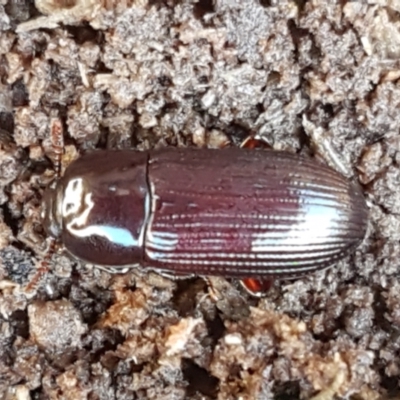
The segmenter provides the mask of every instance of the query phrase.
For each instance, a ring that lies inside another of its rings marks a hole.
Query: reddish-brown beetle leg
[[[270,148],[270,146],[264,141],[256,136],[248,136],[241,144],[241,148],[251,149],[262,148]]]
[[[254,278],[247,278],[240,280],[241,284],[247,292],[253,296],[260,297],[264,295],[272,286],[274,282],[275,281],[271,278],[260,279]]]

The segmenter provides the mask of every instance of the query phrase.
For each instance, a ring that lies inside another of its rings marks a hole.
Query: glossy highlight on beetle
[[[285,152],[228,148],[219,150],[166,148],[160,150],[141,152],[132,150],[120,151],[97,151],[82,157],[71,164],[54,189],[48,189],[45,205],[45,226],[50,235],[60,240],[73,255],[89,262],[102,265],[121,266],[137,264],[179,275],[191,274],[233,277],[261,277],[298,276],[330,266],[356,248],[365,235],[368,214],[366,204],[360,188],[332,169],[312,159]]]

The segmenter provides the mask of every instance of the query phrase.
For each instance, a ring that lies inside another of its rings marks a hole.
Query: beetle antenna
[[[63,129],[62,124],[60,119],[56,117],[51,118],[50,125],[50,135],[52,147],[54,154],[54,167],[56,175],[56,180],[60,179],[61,173],[61,165],[62,157],[64,150],[64,144]]]
[[[64,146],[63,129],[61,121],[58,117],[52,117],[50,121],[50,137],[52,148],[54,154],[53,161],[55,173],[55,182],[61,177],[61,171],[62,157],[64,150]],[[35,274],[26,287],[24,291],[29,292],[36,288],[41,278],[50,271],[50,262],[55,252],[57,242],[55,238],[50,238],[50,242],[45,254],[37,269]]]
[[[50,238],[50,242],[47,250],[45,255],[43,259],[40,263],[35,274],[26,287],[24,292],[30,292],[36,288],[38,284],[42,277],[50,271],[50,262],[55,252],[56,246],[57,244],[55,238]]]

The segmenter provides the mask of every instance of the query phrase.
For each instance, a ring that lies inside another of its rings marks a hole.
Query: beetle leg
[[[340,173],[348,178],[354,177],[350,168],[346,166],[336,149],[332,145],[331,141],[329,139],[329,134],[320,127],[316,127],[312,122],[308,120],[304,114],[303,119],[303,126],[306,133],[310,138],[312,144],[316,153],[320,155],[328,164],[330,166]]]
[[[50,261],[55,251],[57,243],[55,239],[51,238],[46,254],[43,259],[40,263],[37,269],[35,274],[23,291],[27,292],[25,293],[29,293],[36,289],[42,277],[50,271]]]
[[[251,149],[262,148],[271,148],[271,147],[261,136],[257,135],[250,135],[241,143],[240,147],[243,148]]]
[[[215,303],[219,301],[221,297],[220,293],[217,289],[213,283],[213,278],[209,277],[203,277],[208,289],[208,293],[204,296],[209,296]]]
[[[108,266],[96,265],[96,268],[111,274],[124,274],[131,270],[132,268],[132,266],[121,267],[115,266]]]
[[[240,282],[243,288],[251,295],[255,297],[261,297],[272,287],[274,280],[271,278],[258,279],[256,278],[247,278],[240,280]]]

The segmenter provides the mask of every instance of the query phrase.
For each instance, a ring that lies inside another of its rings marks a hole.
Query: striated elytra
[[[284,152],[230,148],[220,150],[167,148],[160,150],[144,152],[132,151],[99,151],[83,156],[71,164],[54,189],[47,189],[45,205],[45,226],[50,235],[61,241],[69,252],[82,260],[101,265],[124,266],[134,264],[165,271],[178,275],[191,274],[233,277],[265,277],[298,276],[330,266],[356,248],[365,235],[368,213],[363,194],[358,186],[327,166],[312,159]]]

